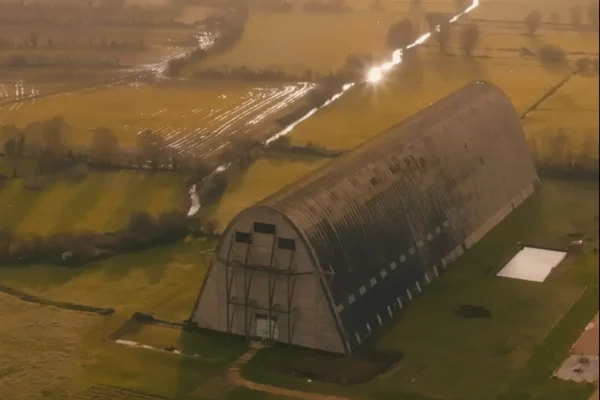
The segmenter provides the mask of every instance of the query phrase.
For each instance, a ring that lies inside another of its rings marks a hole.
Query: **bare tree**
[[[577,73],[581,74],[585,74],[589,72],[593,65],[593,61],[590,59],[585,57],[577,60],[576,59],[575,65]]]
[[[540,47],[538,55],[540,60],[544,63],[553,64],[562,64],[566,63],[566,56],[565,51],[561,48],[557,46],[551,44],[547,44]]]
[[[93,135],[90,147],[90,155],[98,162],[106,164],[110,164],[118,149],[118,140],[114,133],[109,129],[105,127],[99,127],[93,131]]]
[[[203,231],[204,229],[205,234],[211,238],[215,237],[217,231],[219,227],[219,224],[217,220],[213,219],[208,219],[208,220],[204,222]]]
[[[410,19],[407,18],[396,22],[392,24],[388,30],[386,38],[386,42],[389,48],[393,50],[404,48],[413,43],[416,38],[416,28],[413,23]]]
[[[465,11],[468,6],[468,0],[455,0],[453,1],[455,9],[455,10],[457,13],[461,13]]]
[[[536,10],[532,11],[525,17],[524,21],[529,35],[534,36],[539,28],[541,24],[542,20],[542,16],[540,12]]]
[[[436,12],[426,13],[426,19],[430,29],[430,32],[433,32],[433,36],[438,43],[441,53],[446,53],[448,44],[450,40],[451,30],[450,32],[451,25],[450,23],[451,15],[446,13]]]
[[[370,10],[374,12],[378,12],[383,11],[383,6],[381,0],[373,0],[370,5]]]
[[[570,12],[571,24],[576,27],[579,28],[581,24],[582,20],[582,10],[580,6],[575,6],[571,8]]]
[[[33,47],[36,48],[38,47],[39,39],[39,37],[37,33],[31,33],[30,36],[30,42]]]
[[[4,227],[5,228],[0,228],[0,259],[4,258],[8,258],[10,251],[11,244],[15,238],[14,232],[9,229]]]
[[[354,79],[361,77],[366,73],[367,68],[371,65],[373,61],[373,57],[368,54],[351,54],[346,57],[345,63],[343,68],[343,72]]]
[[[145,130],[139,134],[137,138],[137,144],[138,154],[141,158],[141,161],[150,161],[152,169],[154,170],[158,169],[161,161],[164,157],[165,153],[164,149],[165,145],[163,137],[159,134],[150,130]]]
[[[16,177],[17,175],[17,162],[20,155],[19,147],[21,142],[20,137],[21,135],[19,129],[14,125],[1,126],[0,131],[1,135],[4,142],[4,152],[7,158],[12,166],[13,170],[13,176]]]
[[[555,29],[558,30],[560,29],[560,14],[557,12],[552,12],[550,15],[550,19]]]
[[[466,56],[470,56],[473,50],[477,45],[479,41],[480,37],[480,31],[478,26],[473,21],[462,28],[460,40],[461,47],[464,52]]]
[[[53,157],[58,157],[64,154],[68,141],[69,127],[64,118],[59,116],[60,117],[55,117],[45,123],[44,134],[42,138],[45,150],[50,152]]]
[[[587,9],[587,15],[588,21],[590,25],[594,30],[598,31],[599,25],[599,5],[598,0],[593,0],[590,4]]]

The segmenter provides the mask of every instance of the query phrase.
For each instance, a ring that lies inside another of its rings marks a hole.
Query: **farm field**
[[[101,172],[93,172],[84,180],[78,183],[57,179],[49,181],[47,187],[40,191],[32,191],[25,189],[23,179],[9,180],[0,191],[0,226],[10,228],[17,232],[45,234],[74,230],[81,231],[112,231],[126,226],[132,213],[143,211],[156,215],[163,212],[182,209],[185,203],[183,177],[174,173],[154,173],[122,171],[105,173]]]
[[[399,66],[398,71],[391,74],[377,86],[365,85],[359,86],[328,107],[319,111],[310,119],[296,127],[290,134],[293,141],[300,144],[313,143],[336,149],[353,148],[456,90],[471,82],[478,80],[485,80],[495,84],[509,96],[518,112],[523,112],[552,87],[563,79],[564,75],[541,69],[536,62],[504,60],[475,60],[456,57],[425,56],[420,54],[418,62]]]
[[[7,105],[0,107],[0,119],[5,124],[14,124],[22,128],[32,122],[50,119],[56,116],[63,116],[70,127],[67,143],[74,146],[87,146],[92,136],[92,130],[102,126],[109,128],[118,136],[120,147],[129,148],[135,147],[137,134],[147,128],[163,135],[168,146],[179,153],[205,157],[223,148],[232,137],[251,134],[266,134],[258,130],[260,126],[288,106],[299,100],[313,87],[309,84],[257,85],[234,83],[198,82],[194,84],[169,84],[121,86],[88,92],[69,93],[28,101],[21,106]]]
[[[294,182],[303,176],[325,165],[330,160],[324,159],[316,159],[309,157],[291,157],[270,156],[259,159],[253,164],[240,176],[230,182],[225,193],[217,205],[213,207],[212,212],[221,229],[225,229],[230,221],[242,210],[258,202],[273,193]]]
[[[233,68],[243,66],[253,69],[260,69],[276,67],[281,68],[286,72],[301,77],[307,76],[307,71],[321,75],[337,71],[342,68],[348,54],[371,54],[376,60],[389,54],[385,41],[387,32],[392,23],[405,18],[413,20],[422,34],[429,30],[424,18],[425,12],[447,12],[455,15],[453,1],[449,1],[423,2],[423,10],[409,9],[409,2],[401,3],[405,8],[402,13],[361,11],[341,13],[309,13],[298,10],[288,13],[250,12],[243,39],[231,50],[214,56],[188,68],[186,73],[191,76],[195,71],[210,68]],[[453,53],[460,53],[457,42],[461,26],[470,21],[477,23],[482,33],[474,55],[496,56],[517,58],[519,50],[524,46],[535,52],[542,44],[553,44],[564,48],[567,52],[571,52],[570,58],[581,57],[581,53],[598,53],[598,35],[591,32],[578,32],[567,26],[558,31],[552,26],[545,24],[534,38],[525,35],[526,27],[523,20],[528,12],[538,7],[549,13],[548,6],[532,2],[532,8],[523,13],[524,7],[513,7],[510,2],[482,1],[474,13],[453,25],[450,43]],[[558,9],[567,23],[573,3],[557,1]],[[431,39],[427,52],[438,53],[437,45]],[[348,2],[348,6],[357,9],[359,2]],[[513,15],[515,9],[520,10],[518,16]],[[272,38],[285,38],[278,41]],[[512,55],[505,51],[511,49]]]
[[[550,161],[554,159],[563,166],[574,159],[584,166],[597,167],[598,163],[598,77],[588,77],[575,75],[567,83],[540,105],[540,107],[530,114],[523,121],[524,130],[542,159]]]
[[[274,368],[282,362],[293,363],[295,358],[303,357],[318,365],[321,355],[294,349],[287,354],[285,349],[263,350],[245,367],[246,376],[257,381],[315,391],[333,392],[365,399],[396,399],[403,392],[408,398],[431,399],[447,398],[482,400],[523,398],[545,400],[587,400],[593,387],[548,379],[567,353],[571,345],[598,309],[598,256],[591,249],[598,246],[598,228],[594,219],[598,211],[598,184],[543,180],[541,190],[465,255],[440,278],[427,287],[415,302],[410,304],[396,325],[391,328],[376,345],[378,349],[402,353],[402,359],[385,374],[368,383],[345,386],[337,386],[315,383],[307,384],[306,380],[278,374]],[[543,283],[529,282],[496,277],[496,273],[518,241],[532,245],[564,248],[569,244],[569,232],[585,232],[586,254],[566,267],[562,273]],[[492,315],[485,319],[467,319],[458,315],[456,310],[462,305],[471,305],[485,308]]]

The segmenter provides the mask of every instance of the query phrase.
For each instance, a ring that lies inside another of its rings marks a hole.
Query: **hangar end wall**
[[[239,215],[225,232],[217,249],[191,320],[200,327],[244,336],[277,341],[299,346],[342,353],[346,352],[328,296],[327,287],[321,279],[329,279],[316,269],[309,250],[296,230],[281,213],[267,207],[254,207]]]

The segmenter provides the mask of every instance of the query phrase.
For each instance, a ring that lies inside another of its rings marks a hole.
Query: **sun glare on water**
[[[392,54],[392,60],[387,61],[380,65],[371,68],[368,72],[366,77],[366,81],[373,84],[377,84],[382,81],[385,72],[389,71],[396,65],[400,64],[402,61],[401,55],[403,50],[399,49]],[[455,23],[462,16],[471,12],[479,6],[479,0],[473,0],[471,5],[462,12],[451,18],[448,22],[451,23]],[[419,37],[414,43],[407,46],[407,50],[423,43],[429,39],[433,34],[429,32]],[[435,32],[440,32],[440,27],[439,25],[434,28]]]

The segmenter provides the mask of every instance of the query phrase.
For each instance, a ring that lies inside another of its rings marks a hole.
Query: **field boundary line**
[[[102,316],[107,316],[112,314],[116,311],[112,308],[105,308],[90,306],[74,303],[54,301],[52,300],[46,299],[12,288],[0,284],[0,292],[17,298],[23,301],[70,310],[75,311],[93,313]]]
[[[520,117],[521,120],[525,119],[530,113],[536,111],[541,104],[546,100],[553,95],[560,89],[573,77],[574,73],[570,73],[558,83],[550,88],[548,91],[522,113]]]

